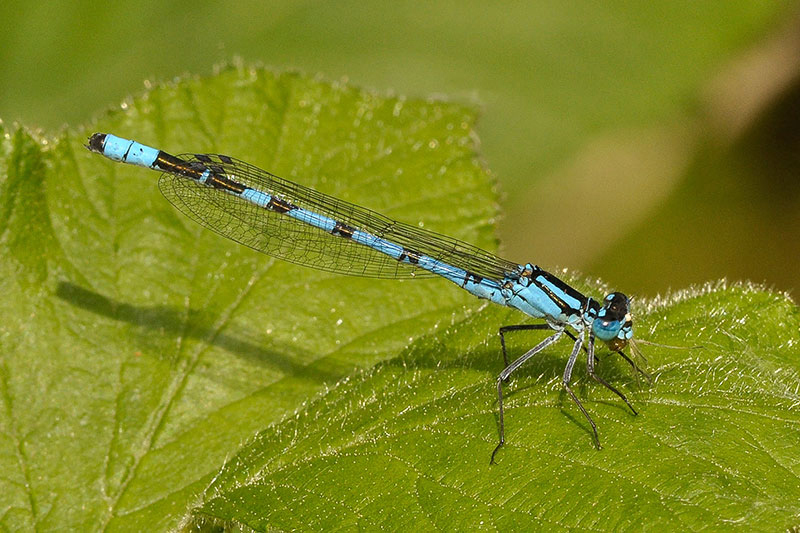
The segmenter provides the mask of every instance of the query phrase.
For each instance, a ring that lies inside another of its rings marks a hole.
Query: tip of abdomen
[[[103,151],[106,137],[106,133],[95,133],[89,137],[87,146],[85,147],[91,151],[103,154]]]

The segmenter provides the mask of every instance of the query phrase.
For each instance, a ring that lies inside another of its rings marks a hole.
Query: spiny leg
[[[565,332],[573,341],[577,341],[577,337],[573,334],[570,332],[565,330]],[[588,354],[589,352],[586,346],[582,344],[582,348],[584,352]],[[595,362],[599,362],[599,358],[595,355],[594,356],[594,360]]]
[[[528,324],[504,326],[499,329],[499,333],[504,361],[505,366],[508,367],[509,365],[504,337],[505,333],[513,331],[532,330],[551,329],[550,325],[546,323],[540,324]],[[566,332],[568,335],[572,336],[572,333]]]
[[[491,455],[490,464],[493,464],[495,456],[498,451],[504,444],[504,414],[502,392],[502,384],[512,373],[529,359],[555,342],[560,338],[564,331],[560,330],[551,336],[545,339],[505,368],[499,375],[497,381],[499,413],[500,433],[499,443],[495,448]],[[524,328],[527,329],[541,329],[539,328]]]
[[[591,417],[572,390],[569,385],[571,379],[572,371],[583,342],[585,330],[580,332],[574,346],[565,369],[562,384],[568,393],[587,419],[592,428],[596,447],[599,449],[601,448],[596,425]],[[589,358],[593,356],[591,348]]]
[[[594,335],[590,334],[588,345],[587,369],[588,374],[596,381],[614,393],[624,401],[635,415],[639,415],[633,407],[626,397],[626,396],[595,373],[594,367],[595,363],[594,352],[594,343],[595,339]]]
[[[504,337],[504,333],[511,331],[547,329],[552,329],[549,324],[543,323],[545,324],[519,325],[514,325],[501,327],[499,331],[501,338],[501,345],[503,349],[504,361],[506,365],[508,365]],[[568,330],[564,330],[565,334],[574,341],[577,341],[577,337]],[[583,348],[584,352],[588,353],[587,349],[584,345]],[[595,361],[599,361],[596,355],[594,356]],[[630,361],[624,354],[621,355]],[[638,368],[634,366],[638,370]]]

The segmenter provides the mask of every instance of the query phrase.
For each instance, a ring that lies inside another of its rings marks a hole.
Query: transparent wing
[[[435,275],[397,260],[351,240],[334,235],[279,213],[265,209],[239,197],[170,173],[163,173],[159,180],[159,187],[163,195],[178,209],[190,218],[213,231],[256,250],[286,261],[336,273],[379,278],[407,278]],[[429,256],[482,277],[496,279],[516,276],[518,265],[497,257],[490,253],[458,240],[393,220],[376,212],[327,195],[279,177],[241,161],[226,156],[209,154],[184,154],[177,157],[195,166],[202,166],[250,188],[258,190],[352,227],[385,239],[415,252]]]

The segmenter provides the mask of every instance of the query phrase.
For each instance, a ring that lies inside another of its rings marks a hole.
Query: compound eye
[[[603,307],[599,315],[607,320],[625,320],[628,315],[629,299],[623,293],[615,292],[606,296]]]

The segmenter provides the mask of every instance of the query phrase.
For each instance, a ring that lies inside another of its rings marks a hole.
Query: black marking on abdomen
[[[483,281],[483,277],[477,275],[477,274],[467,271],[464,278],[464,282],[462,286],[466,286],[466,285],[471,279],[475,284],[479,284]]]
[[[195,161],[187,161],[162,151],[159,151],[154,166],[162,171],[196,180],[200,180],[203,174],[207,170],[206,166]]]
[[[221,154],[217,156],[221,162],[225,163],[226,164],[233,164],[233,161],[231,157],[225,155],[221,155]]]
[[[402,261],[408,258],[408,262],[412,264],[419,264],[420,255],[418,252],[405,248],[404,248],[402,252],[398,258],[398,261]]]
[[[337,221],[331,233],[334,235],[340,236],[348,239],[352,239],[355,229],[341,222]]]
[[[266,208],[281,214],[287,213],[287,212],[298,208],[298,206],[294,205],[287,201],[276,197],[275,196],[271,196]]]
[[[206,184],[215,188],[220,189],[239,194],[245,191],[248,187],[236,181],[230,179],[218,173],[212,172],[205,182]]]
[[[194,154],[194,156],[197,160],[202,162],[205,163],[212,163],[213,161],[210,156],[203,154]]]

